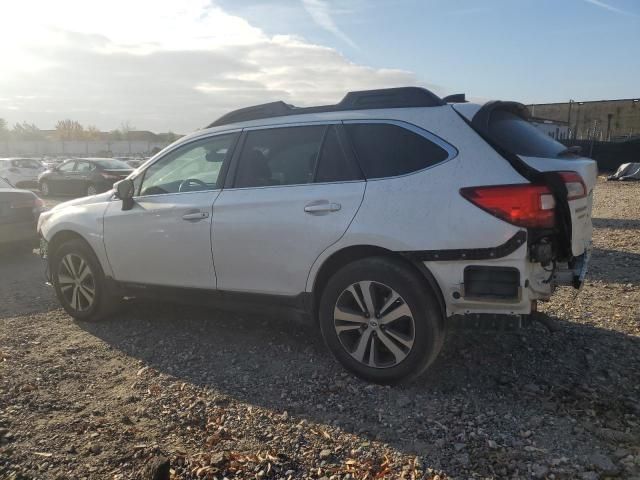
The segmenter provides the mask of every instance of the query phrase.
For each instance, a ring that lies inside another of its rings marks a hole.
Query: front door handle
[[[341,205],[338,203],[322,202],[324,203],[313,203],[309,204],[304,207],[304,211],[308,213],[316,213],[335,212],[341,210]]]
[[[194,221],[205,219],[209,217],[209,213],[207,212],[191,212],[193,213],[188,213],[183,215],[182,218],[183,220]]]

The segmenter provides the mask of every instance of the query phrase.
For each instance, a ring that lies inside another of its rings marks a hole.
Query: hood
[[[88,204],[105,202],[112,198],[113,194],[115,193],[111,190],[96,195],[74,199],[66,202],[61,203],[55,206],[48,211],[58,211],[63,209],[67,207],[73,206],[88,205]]]

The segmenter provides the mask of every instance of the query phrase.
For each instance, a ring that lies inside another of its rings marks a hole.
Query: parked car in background
[[[34,188],[38,186],[38,178],[46,169],[40,160],[33,158],[0,158],[0,178],[4,178],[13,186],[17,188]]]
[[[586,273],[591,239],[591,207],[597,175],[596,163],[575,153],[528,123],[527,107],[516,102],[458,103],[459,98],[442,99],[427,90],[412,87],[350,93],[337,105],[296,108],[281,101],[234,111],[165,149],[110,192],[56,206],[40,218],[39,230],[48,246],[49,272],[59,300],[68,313],[79,320],[97,320],[111,313],[122,297],[155,295],[165,299],[210,302],[222,308],[251,308],[263,312],[278,306],[301,312],[317,323],[328,347],[345,368],[372,382],[393,383],[419,375],[435,360],[442,346],[447,325],[460,317],[491,326],[499,319],[519,322],[536,310],[536,301],[550,299],[557,285],[581,286]]]
[[[135,169],[137,168],[144,163],[145,160],[141,159],[131,159],[126,161],[126,162],[131,168]]]
[[[103,158],[86,158],[82,159],[70,159],[41,174],[38,180],[39,187],[44,196],[55,194],[89,196],[97,194],[111,189],[114,183],[125,178],[133,172],[133,168],[119,160]]]
[[[7,182],[0,178],[0,247],[4,247],[10,244],[21,244],[28,247],[36,245],[38,240],[36,227],[38,218],[40,214],[44,209],[44,203],[37,195],[30,191],[14,188]]]

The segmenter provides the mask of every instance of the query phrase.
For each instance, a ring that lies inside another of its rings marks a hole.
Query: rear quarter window
[[[447,159],[450,155],[445,149],[424,137],[407,129],[397,125],[381,123],[351,123],[344,126],[356,152],[358,160],[366,178],[373,179],[398,176],[418,171],[437,164]]]

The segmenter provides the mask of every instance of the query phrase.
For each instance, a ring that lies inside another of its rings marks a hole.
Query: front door
[[[311,125],[248,130],[241,141],[242,149],[234,161],[235,174],[230,188],[225,188],[214,204],[213,217],[213,248],[219,290],[294,296],[303,292],[312,265],[320,254],[343,235],[361,203],[365,188],[365,183],[353,159],[344,152],[339,125]]]
[[[116,280],[141,284],[209,289],[217,287],[212,255],[211,236],[212,206],[220,191],[219,174],[231,151],[237,136],[235,132],[198,140],[185,144],[171,151],[150,165],[134,179],[137,188],[133,209],[122,211],[122,202],[114,201],[109,203],[104,219],[104,240],[109,261]]]

